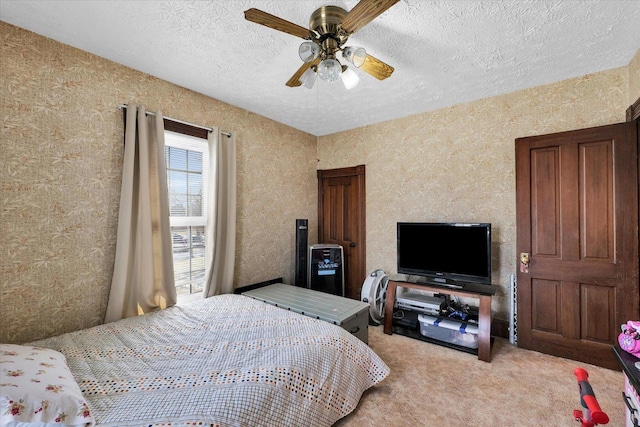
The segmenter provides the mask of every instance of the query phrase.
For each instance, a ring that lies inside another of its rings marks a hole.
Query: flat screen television
[[[472,282],[486,284],[491,284],[491,223],[421,223],[399,222],[397,226],[397,269],[398,273],[432,278],[441,283],[448,283],[452,281]]]

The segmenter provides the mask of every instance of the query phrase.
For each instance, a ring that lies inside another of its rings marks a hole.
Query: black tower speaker
[[[296,235],[295,258],[295,286],[307,287],[307,257],[308,235],[308,219],[296,219]]]

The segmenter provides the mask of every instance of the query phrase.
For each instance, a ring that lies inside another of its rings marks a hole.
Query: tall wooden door
[[[319,243],[342,245],[344,253],[345,296],[355,299],[360,299],[361,288],[366,276],[365,213],[365,165],[360,166],[328,170],[318,170],[318,235]]]
[[[525,348],[614,369],[618,366],[610,347],[616,343],[621,324],[639,317],[638,253],[638,146],[635,125],[631,122],[541,136],[516,139],[517,255],[528,254],[530,263],[520,265],[517,277],[518,345]]]

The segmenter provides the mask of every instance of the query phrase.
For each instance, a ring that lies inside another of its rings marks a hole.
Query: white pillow
[[[33,426],[93,426],[95,423],[87,403],[84,398],[67,365],[64,354],[51,349],[0,343],[0,425],[10,427],[19,427],[29,424]]]

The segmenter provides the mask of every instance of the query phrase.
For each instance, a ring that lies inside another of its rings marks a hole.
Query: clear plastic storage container
[[[471,324],[453,319],[444,318],[423,314],[419,314],[418,318],[420,325],[420,332],[423,336],[473,349],[478,349],[478,325]]]

